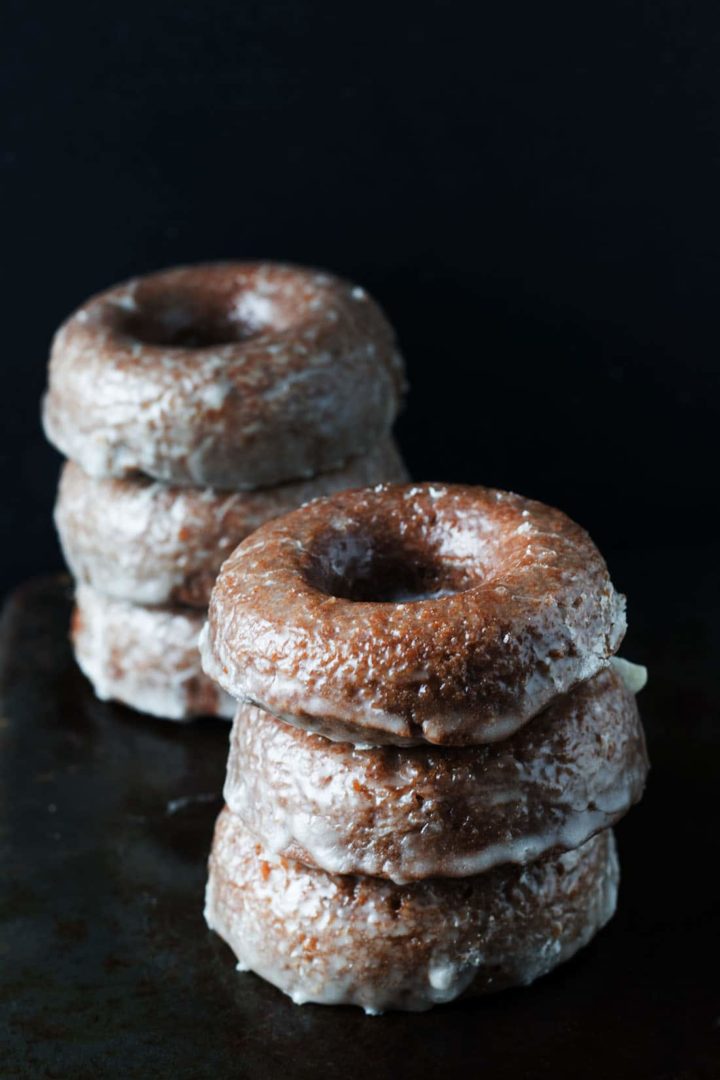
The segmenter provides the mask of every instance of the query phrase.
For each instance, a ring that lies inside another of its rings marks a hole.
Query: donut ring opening
[[[360,527],[352,531],[330,530],[320,538],[310,552],[310,562],[305,576],[308,584],[328,596],[352,602],[398,604],[440,599],[466,591],[480,584],[482,580],[475,566],[453,560],[451,552],[443,551],[434,534],[411,536],[390,530],[384,524],[382,529],[375,531]],[[465,537],[461,534],[457,537],[458,547],[462,547]]]
[[[133,294],[133,307],[117,306],[107,312],[107,322],[113,332],[143,345],[200,350],[246,342],[271,329],[276,332],[284,332],[300,320],[302,299],[292,287],[270,297],[258,295],[243,282],[224,275],[206,275],[195,279],[149,278],[140,280]]]

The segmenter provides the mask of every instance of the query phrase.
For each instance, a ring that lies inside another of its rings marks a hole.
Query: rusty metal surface
[[[717,985],[720,915],[714,862],[717,854],[718,688],[711,661],[717,634],[702,581],[675,599],[672,640],[653,617],[650,599],[635,642],[635,658],[650,661],[654,676],[642,699],[654,768],[646,800],[618,829],[623,869],[620,910],[608,929],[575,960],[531,988],[479,1001],[462,1001],[421,1016],[390,1015],[368,1020],[356,1009],[298,1008],[255,976],[236,974],[231,953],[203,926],[202,913],[205,861],[224,771],[228,728],[213,722],[183,727],[144,718],[122,708],[98,703],[72,661],[66,641],[69,601],[67,585],[57,579],[32,582],[12,596],[5,607],[0,640],[0,1071],[2,1077],[344,1077],[490,1076],[497,1078],[707,1078],[720,1075]]]

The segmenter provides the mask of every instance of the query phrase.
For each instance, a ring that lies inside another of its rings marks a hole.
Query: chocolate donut
[[[384,485],[324,498],[265,525],[247,538],[225,562],[211,597],[208,622],[201,639],[204,670],[230,694],[292,723],[332,738],[365,745],[422,743],[469,745],[506,739],[557,696],[606,667],[625,633],[624,598],[614,592],[605,563],[587,534],[561,512],[517,495],[480,487],[423,484],[414,486]]]
[[[87,583],[106,595],[145,605],[183,604],[206,609],[213,584],[222,563],[238,543],[262,523],[325,493],[387,480],[405,480],[407,475],[394,442],[386,437],[365,455],[351,459],[345,467],[309,480],[295,481],[258,491],[237,493],[207,489],[172,487],[143,478],[123,479],[99,479],[88,476],[79,466],[68,462],[63,469],[55,512],[56,523],[67,565],[78,581]]]
[[[575,851],[542,859],[526,866],[504,866],[475,877],[463,879],[431,879],[403,886],[372,878],[327,874],[265,851],[238,819],[225,810],[218,819],[210,860],[205,913],[207,924],[231,946],[243,970],[252,970],[281,989],[297,1003],[355,1004],[374,1014],[389,1009],[423,1010],[467,992],[479,993],[528,984],[574,954],[609,920],[615,910],[618,870],[612,833],[606,830]]]
[[[49,440],[93,477],[125,476],[139,472],[175,484],[249,490],[331,470],[373,447],[388,431],[399,408],[404,387],[402,364],[390,325],[365,291],[329,274],[293,266],[267,263],[220,263],[178,268],[137,278],[91,298],[58,330],[52,349],[43,423]]]
[[[116,700],[145,713],[173,720],[187,720],[197,716],[232,716],[236,704],[202,673],[197,647],[197,641],[203,619],[202,614],[190,610],[161,608],[151,609],[104,597],[89,586],[80,585],[77,590],[71,633],[77,663],[92,684],[96,694],[102,700]]]
[[[401,883],[433,876],[452,877],[476,875],[505,862],[526,863],[553,851],[574,849],[598,832],[616,823],[641,796],[648,767],[643,732],[634,698],[615,671],[608,668],[555,702],[508,740],[497,744],[469,748],[387,747],[363,750],[296,729],[251,706],[240,706],[233,728],[224,797],[228,807],[268,850],[333,873],[368,874]]]

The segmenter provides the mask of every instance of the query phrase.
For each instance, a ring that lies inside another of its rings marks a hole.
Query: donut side
[[[220,263],[178,268],[134,279],[89,299],[59,330],[52,345],[43,417],[47,437],[65,455],[95,477],[143,475],[177,485],[252,490],[342,467],[351,457],[370,450],[389,431],[401,405],[404,388],[403,367],[391,325],[364,289],[323,272],[275,263]]]
[[[203,615],[184,609],[149,609],[105,597],[84,584],[77,587],[71,634],[76,659],[100,700],[115,700],[145,713],[172,720],[188,720],[198,716],[232,717],[236,704],[206,677],[201,670],[197,649],[197,642]]]
[[[390,1009],[423,1010],[466,993],[483,993],[517,985],[527,985],[573,955],[611,918],[616,906],[618,868],[612,832],[606,831],[573,852],[552,856],[523,867],[504,867],[467,880],[431,879],[403,887],[372,878],[332,875],[268,853],[227,809],[218,818],[210,860],[205,912],[206,921],[235,952],[241,969],[255,971],[299,1003],[354,1004],[373,1014]]]
[[[397,447],[391,439],[386,437],[366,454],[352,459],[344,468],[304,481],[297,481],[253,492],[237,492],[173,487],[141,477],[130,479],[98,479],[90,476],[77,465],[68,461],[62,472],[54,517],[66,561],[75,578],[108,596],[142,605],[185,605],[205,609],[220,566],[237,544],[263,523],[317,497],[343,489],[389,480],[405,480],[407,475]]]
[[[385,747],[363,750],[304,732],[250,706],[239,706],[233,726],[224,795],[228,808],[272,852],[333,873],[374,875],[401,883],[435,876],[464,877],[479,874],[505,862],[526,863],[553,851],[574,849],[617,822],[641,796],[648,768],[644,736],[634,697],[614,671],[608,669],[561,698],[505,742],[469,748]]]

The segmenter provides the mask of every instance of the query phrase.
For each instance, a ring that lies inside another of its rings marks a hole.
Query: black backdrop
[[[716,307],[720,244],[720,23],[692,4],[551,5],[373,4],[258,2],[47,5],[6,0],[0,41],[2,93],[2,466],[3,586],[61,564],[49,518],[58,462],[39,432],[38,408],[50,335],[60,320],[90,293],[129,275],[182,261],[266,255],[325,266],[362,282],[379,298],[398,328],[413,386],[399,437],[416,478],[457,479],[510,487],[560,505],[587,526],[606,550],[664,546],[677,552],[708,541],[709,481],[716,469],[718,338]]]

